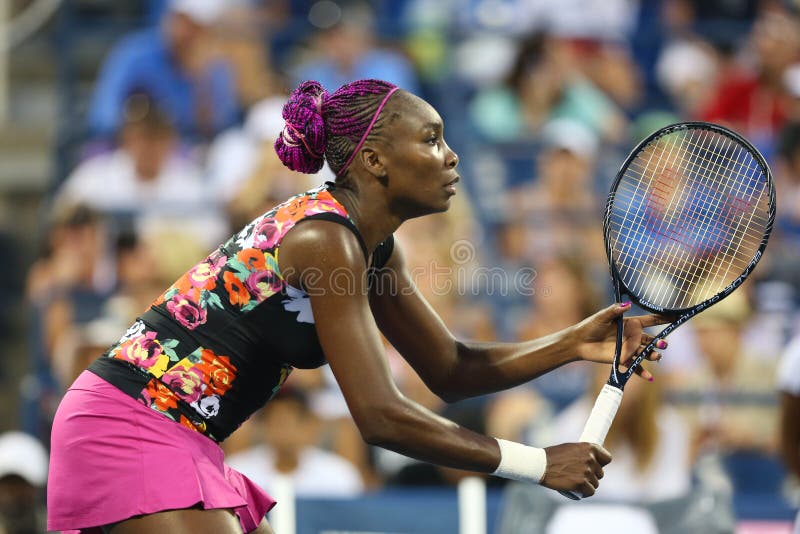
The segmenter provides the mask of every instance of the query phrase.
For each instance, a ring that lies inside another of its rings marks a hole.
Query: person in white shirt
[[[201,207],[207,207],[210,202],[210,195],[204,182],[201,168],[189,158],[180,153],[178,137],[173,126],[146,94],[136,93],[129,97],[125,105],[124,122],[119,135],[119,146],[112,151],[93,156],[81,163],[66,180],[58,193],[58,201],[66,200],[83,203],[103,212],[126,212],[134,214],[152,210],[188,210]]]
[[[97,154],[80,163],[57,192],[54,202],[56,206],[78,204],[87,206],[126,225],[131,223],[136,230],[144,236],[155,234],[166,229],[193,237],[208,247],[217,245],[229,231],[229,225],[215,193],[208,184],[201,166],[182,151],[175,128],[145,93],[133,93],[126,102],[123,125],[120,132],[118,147],[110,152]]]
[[[278,475],[284,475],[291,479],[297,497],[351,497],[359,494],[365,489],[360,473],[355,466],[340,456],[317,447],[317,420],[309,406],[305,394],[296,390],[282,391],[266,405],[259,417],[261,433],[259,443],[250,448],[227,456],[227,464],[242,473],[270,493]]]

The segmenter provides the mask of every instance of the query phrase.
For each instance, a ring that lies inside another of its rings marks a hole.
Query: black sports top
[[[327,363],[316,333],[309,297],[304,290],[290,286],[282,277],[277,260],[281,240],[291,228],[303,220],[324,219],[345,225],[355,233],[367,258],[366,246],[344,207],[329,193],[333,184],[328,184],[291,198],[253,221],[175,282],[137,320],[119,341],[89,366],[90,370],[154,410],[217,441],[222,441],[277,392],[293,368],[315,368]],[[391,236],[373,251],[370,270],[382,268],[392,253],[394,242]]]

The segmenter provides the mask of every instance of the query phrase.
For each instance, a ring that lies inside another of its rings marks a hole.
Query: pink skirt
[[[153,411],[89,371],[84,371],[66,393],[56,413],[51,436],[51,454],[47,492],[48,530],[87,531],[133,517],[173,509],[189,508],[199,505],[206,509],[231,509],[236,513],[245,532],[253,531],[276,502],[266,492],[243,475],[224,464],[223,451],[214,441]]]

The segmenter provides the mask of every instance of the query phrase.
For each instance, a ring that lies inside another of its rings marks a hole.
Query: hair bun
[[[282,115],[286,123],[285,127],[275,142],[275,149],[282,162],[292,170],[310,174],[318,172],[323,165],[326,146],[325,124],[322,112],[323,103],[329,94],[317,81],[306,81],[301,84],[290,96],[283,108]]]

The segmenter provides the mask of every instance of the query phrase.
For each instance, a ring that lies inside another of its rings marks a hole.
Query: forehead
[[[416,134],[432,125],[437,125],[442,126],[442,120],[439,114],[429,103],[413,94],[404,91],[394,96],[399,97],[393,102],[391,107],[387,106],[391,116],[390,126],[395,134],[407,134],[411,135]]]

